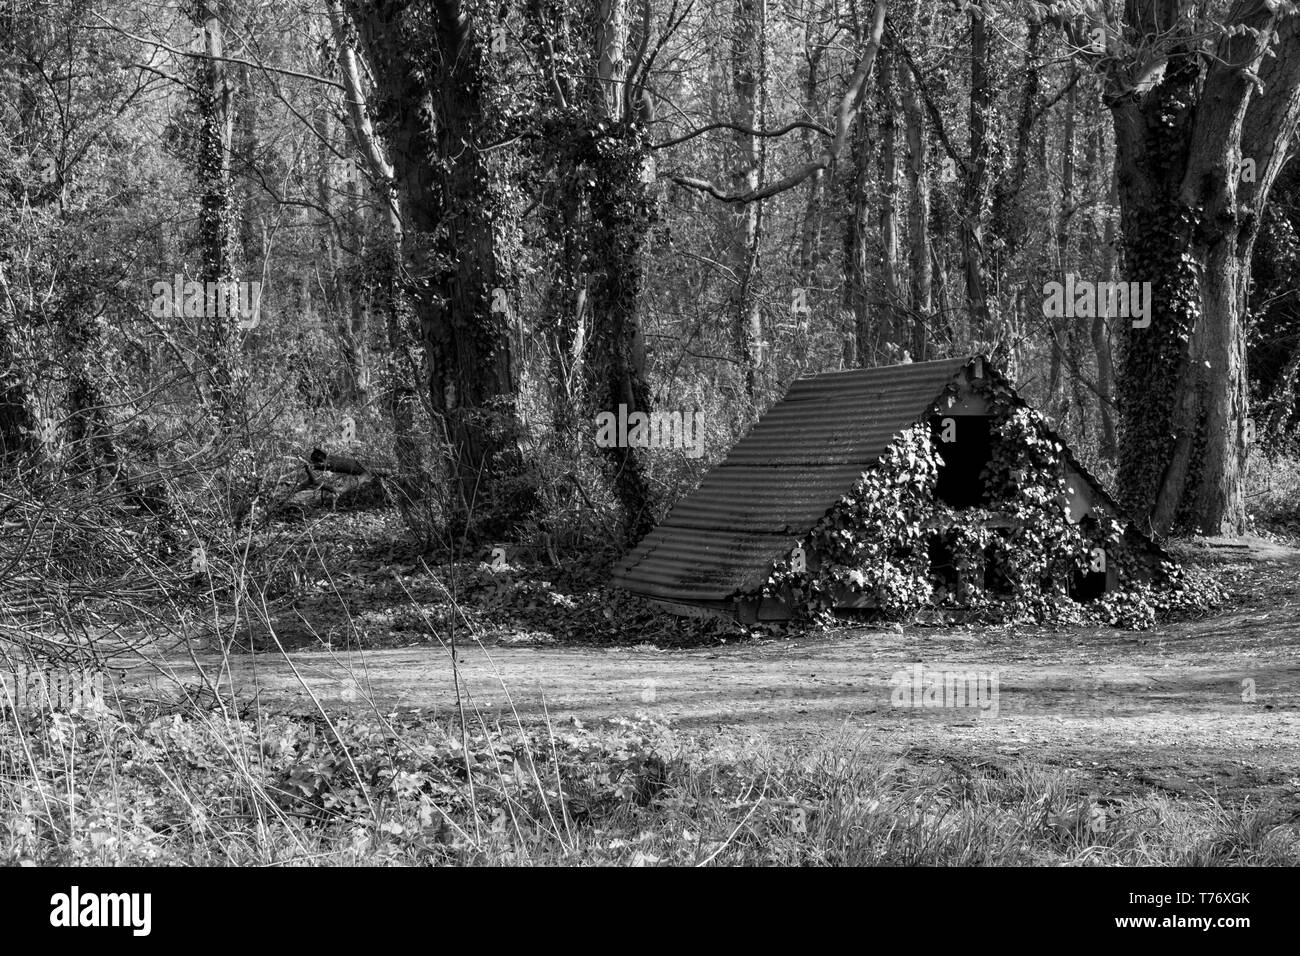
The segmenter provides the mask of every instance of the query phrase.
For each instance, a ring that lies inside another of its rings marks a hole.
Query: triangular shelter
[[[664,520],[619,563],[612,576],[613,584],[679,613],[722,612],[746,616],[743,597],[763,585],[774,563],[802,539],[907,428],[936,414],[990,419],[986,400],[972,386],[973,379],[992,374],[1020,401],[1007,381],[981,356],[826,373],[797,380],[690,495],[679,501]],[[1067,483],[1072,490],[1069,515],[1076,522],[1097,508],[1119,517],[1118,504],[1066,448]],[[979,469],[982,461],[953,462],[953,468]]]

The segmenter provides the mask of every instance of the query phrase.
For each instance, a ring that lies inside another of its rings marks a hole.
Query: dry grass
[[[828,865],[1293,865],[1300,861],[1300,836],[1282,808],[1220,804],[1206,797],[1173,800],[1156,792],[1096,793],[1089,779],[1021,760],[966,768],[881,759],[847,738],[809,752],[710,747],[646,721],[612,721],[599,728],[489,725],[470,710],[465,722],[374,712],[362,717],[276,715],[197,695],[195,704],[180,708],[116,705],[94,713],[9,713],[0,725],[0,859],[10,864],[393,865],[427,864]]]

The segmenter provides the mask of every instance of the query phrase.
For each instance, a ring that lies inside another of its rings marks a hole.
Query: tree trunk
[[[196,0],[193,18],[196,39],[201,39],[204,58],[198,61],[194,106],[198,129],[197,154],[194,159],[200,190],[199,244],[201,259],[197,279],[208,288],[226,283],[234,277],[233,228],[235,212],[232,194],[231,153],[233,130],[232,88],[224,59],[223,10],[222,0]],[[237,317],[224,315],[209,302],[203,320],[208,346],[208,393],[223,428],[234,426],[236,378],[238,356]]]
[[[850,175],[845,179],[844,224],[844,307],[852,316],[852,345],[850,363],[854,367],[867,367],[873,352],[870,289],[870,266],[867,245],[871,211],[869,190],[871,167],[866,115],[859,115],[855,122],[850,149]]]
[[[1101,430],[1099,454],[1106,461],[1115,461],[1118,453],[1118,441],[1113,406],[1115,387],[1114,359],[1111,343],[1111,319],[1098,310],[1091,323],[1090,334],[1097,370],[1096,386]],[[1091,138],[1088,156],[1090,175],[1099,174],[1107,183],[1107,213],[1100,244],[1103,263],[1101,274],[1108,282],[1119,281],[1115,243],[1115,219],[1110,213],[1118,204],[1115,177],[1102,168],[1101,162],[1105,154],[1104,126],[1098,123]],[[1095,239],[1096,233],[1094,228],[1092,234]]]
[[[430,294],[416,296],[429,369],[432,406],[444,419],[467,520],[486,507],[489,516],[484,531],[526,512],[522,500],[511,500],[503,484],[523,470],[515,438],[515,383],[510,331],[513,298],[494,232],[498,206],[482,148],[481,44],[460,23],[449,18],[443,23],[450,42],[443,46],[433,93],[440,163],[435,175],[442,217],[435,235]]]
[[[752,400],[763,355],[763,338],[759,302],[754,289],[761,242],[762,201],[739,204],[733,215],[733,267],[738,279],[731,304],[735,350],[743,371],[745,395]],[[766,0],[735,0],[731,62],[733,99],[732,122],[754,130],[761,126],[762,71],[764,67]],[[758,136],[737,130],[735,141],[736,167],[732,177],[733,189],[751,192],[757,189],[761,180],[763,147]]]
[[[650,115],[647,100],[635,92],[636,68],[649,37],[648,7],[642,7],[639,24],[629,13],[626,0],[601,0],[574,11],[561,6],[530,5],[526,8],[527,42],[541,51],[540,65],[552,102],[541,118],[547,148],[539,160],[555,183],[539,204],[548,212],[547,239],[558,247],[552,256],[542,333],[546,340],[552,383],[552,419],[562,446],[571,447],[575,455],[590,447],[592,434],[579,431],[579,413],[608,411],[651,412],[641,309],[646,243],[657,211],[652,188],[656,173],[645,127]],[[601,447],[607,479],[622,512],[628,541],[638,541],[653,525],[653,500],[635,447]],[[558,57],[559,40],[580,36]]]
[[[878,53],[877,64],[879,82],[880,190],[879,229],[881,248],[881,299],[878,304],[878,321],[887,332],[888,341],[902,349],[908,338],[906,317],[903,310],[900,278],[898,184],[897,126],[892,55],[886,46]]]
[[[962,192],[963,202],[960,237],[967,304],[971,317],[973,334],[980,339],[993,334],[986,279],[982,230],[985,183],[988,165],[987,125],[993,99],[989,65],[990,48],[986,22],[988,14],[984,0],[971,4],[970,20],[971,44],[969,117],[969,159]]]
[[[1075,88],[1071,87],[1066,99],[1062,139],[1060,178],[1061,183],[1053,242],[1056,273],[1063,274],[1073,261],[1070,256],[1070,231],[1074,213],[1075,195],[1076,103]],[[1052,357],[1049,402],[1052,416],[1058,423],[1067,424],[1070,400],[1061,380],[1062,359],[1073,339],[1074,330],[1066,325],[1071,319],[1047,319],[1051,325],[1053,353]],[[1072,367],[1068,371],[1071,378],[1075,377],[1076,369]]]
[[[440,423],[450,462],[449,524],[455,536],[504,535],[533,505],[533,494],[515,485],[524,468],[518,447],[514,373],[510,331],[511,292],[493,228],[502,206],[490,178],[484,147],[490,137],[484,99],[489,67],[484,52],[490,25],[478,22],[458,0],[436,0],[413,9],[398,3],[348,4],[373,68],[379,95],[375,104],[378,127],[388,143],[396,187],[404,213],[404,243],[414,279],[410,297],[422,331],[430,406]]]
[[[1160,4],[1134,0],[1125,14],[1132,39],[1158,42],[1171,53],[1162,73],[1146,92],[1134,90],[1131,69],[1111,68],[1106,98],[1114,116],[1126,279],[1152,282],[1154,292],[1150,326],[1126,329],[1127,349],[1121,380],[1121,488],[1127,503],[1153,531],[1196,530],[1209,534],[1240,533],[1245,522],[1242,474],[1246,453],[1244,431],[1247,403],[1243,315],[1251,249],[1264,203],[1300,117],[1300,17],[1275,13],[1262,3],[1234,9],[1231,19],[1252,29],[1219,38],[1213,59],[1201,57],[1194,37],[1166,37],[1167,27]],[[1243,157],[1255,161],[1255,182],[1239,176]],[[1281,38],[1275,57],[1263,54],[1274,30]]]
[[[400,279],[404,230],[397,193],[394,187],[394,170],[373,125],[352,40],[339,0],[326,0],[338,52],[339,71],[343,82],[350,133],[383,204],[385,226],[375,249],[371,250],[375,277],[370,286],[370,309],[382,316],[387,343],[384,365],[384,405],[394,432],[394,454],[399,474],[395,485],[397,504],[410,527],[419,528],[410,507],[425,495],[429,482],[414,434],[418,398],[414,385],[423,378],[407,328],[409,304]],[[361,231],[360,199],[362,176],[350,177],[349,196],[357,230]],[[364,319],[356,319],[353,334],[364,341]],[[354,310],[361,312],[359,290],[353,290]]]
[[[605,116],[597,116],[590,133],[588,159],[594,174],[591,190],[592,239],[588,249],[592,336],[583,370],[587,394],[596,408],[617,413],[619,405],[626,405],[629,411],[651,412],[641,305],[645,250],[656,209],[647,185],[654,179],[654,167],[646,125],[650,118],[646,102],[627,102],[627,66],[612,52],[627,48],[628,19],[621,9],[626,0],[600,0],[599,23],[621,25],[597,31],[600,84],[604,89],[620,92],[603,98]],[[627,446],[601,449],[611,470],[614,490],[624,513],[624,529],[629,545],[639,541],[653,527],[653,502],[636,449]]]
[[[995,235],[1003,242],[999,257],[1005,261],[1013,257],[1028,234],[1024,204],[1018,201],[1027,176],[1035,122],[1039,115],[1039,101],[1041,93],[1043,31],[1041,22],[1033,22],[1028,27],[1023,71],[1024,79],[1021,87],[1015,125],[1014,146],[1010,168],[1005,175],[998,177],[994,189],[991,218]]]
[[[908,156],[906,171],[909,187],[908,226],[909,310],[912,316],[911,352],[915,361],[926,361],[928,353],[928,326],[933,316],[932,295],[932,263],[929,240],[930,220],[930,186],[926,168],[926,140],[923,114],[914,77],[906,72],[901,79],[903,85],[902,106],[905,125]]]
[[[798,276],[801,287],[808,289],[815,279],[820,247],[822,204],[825,180],[825,172],[819,171],[811,175],[800,236]],[[816,115],[819,109],[820,67],[825,48],[822,44],[820,30],[815,31],[816,19],[810,16],[805,28],[807,71],[803,86],[804,102],[803,107],[808,116]],[[812,162],[818,150],[815,132],[809,129],[801,130],[805,161]]]

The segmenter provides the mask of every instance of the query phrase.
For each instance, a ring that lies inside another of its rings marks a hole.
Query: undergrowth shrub
[[[1300,439],[1293,439],[1288,443],[1280,443],[1252,450],[1248,460],[1245,479],[1247,504],[1250,523],[1255,531],[1267,531],[1300,538]]]

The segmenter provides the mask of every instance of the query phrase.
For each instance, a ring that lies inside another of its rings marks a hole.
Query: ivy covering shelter
[[[722,612],[746,621],[786,619],[807,608],[915,610],[927,605],[963,607],[1009,596],[1022,603],[1048,595],[1079,602],[1092,600],[1131,581],[1150,581],[1167,555],[1124,518],[1117,502],[984,356],[969,357],[821,374],[798,380],[730,452],[614,569],[614,584],[677,613]]]

